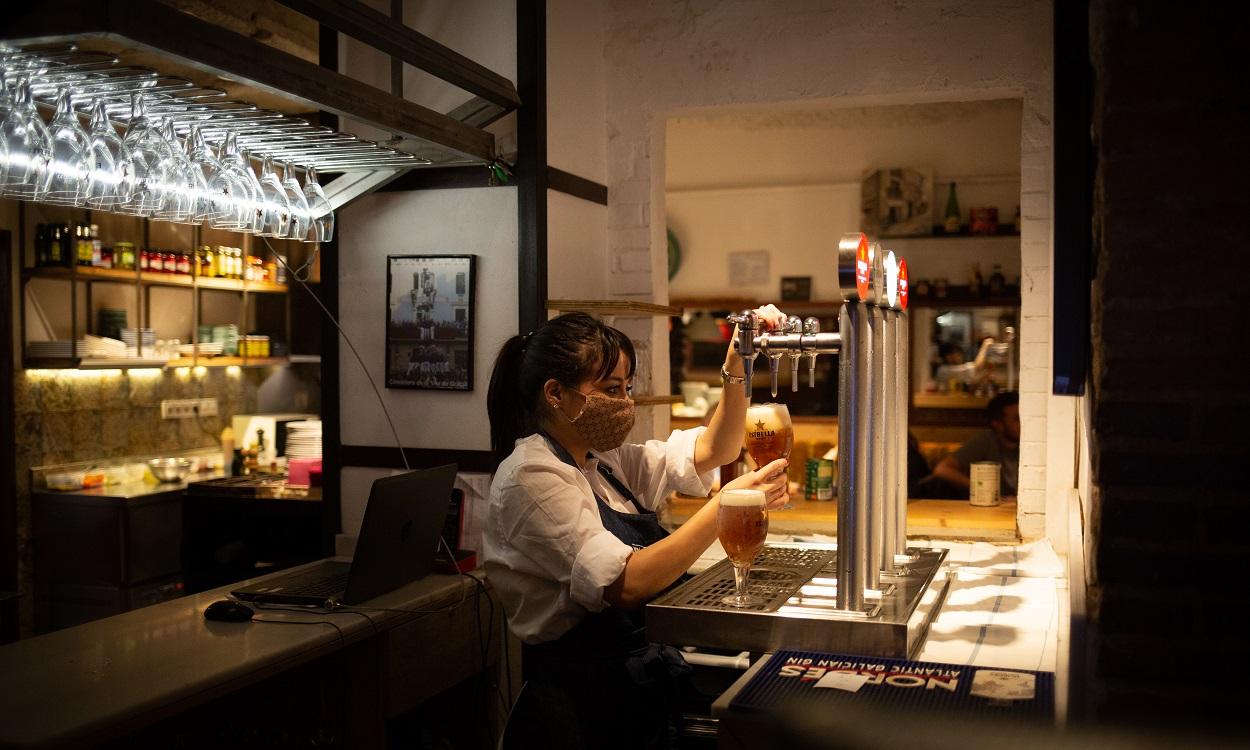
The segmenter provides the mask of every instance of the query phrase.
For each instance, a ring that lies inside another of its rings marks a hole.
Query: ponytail
[[[528,335],[509,337],[499,352],[492,371],[487,396],[487,407],[490,424],[492,459],[496,468],[512,451],[517,440],[536,432],[539,426],[540,393],[547,380],[554,379],[566,387],[575,388],[588,378],[602,379],[614,370],[623,353],[629,362],[628,375],[632,377],[636,368],[636,354],[632,343],[625,334],[584,313],[569,313],[554,318]]]
[[[533,432],[529,415],[533,413],[533,405],[524,403],[517,374],[521,371],[527,337],[516,335],[507,340],[497,356],[488,387],[487,404],[493,465],[496,467],[510,454],[517,439]]]

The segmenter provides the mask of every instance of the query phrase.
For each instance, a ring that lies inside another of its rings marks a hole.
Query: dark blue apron
[[[667,747],[669,742],[668,721],[678,708],[680,684],[690,669],[675,648],[650,643],[646,640],[642,606],[631,613],[608,605],[601,612],[589,613],[584,620],[559,639],[547,643],[523,646],[523,674],[526,682],[538,682],[568,697],[577,716],[582,740],[587,747]],[[595,497],[603,527],[625,543],[639,550],[669,536],[654,512],[644,511],[629,488],[601,462],[598,469],[603,478],[639,512],[626,514],[613,509],[595,492]],[[578,466],[559,442],[543,434],[556,456],[569,465]]]

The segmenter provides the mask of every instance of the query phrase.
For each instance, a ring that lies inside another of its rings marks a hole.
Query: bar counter
[[[296,668],[348,650],[351,655],[326,667],[332,680],[344,680],[350,688],[343,739],[348,747],[380,746],[385,740],[382,723],[492,664],[498,653],[502,609],[490,606],[485,587],[465,576],[431,575],[370,602],[369,607],[326,613],[260,608],[251,622],[234,623],[205,620],[203,610],[241,584],[233,584],[0,647],[0,674],[4,674],[4,694],[0,701],[0,747],[86,746],[139,732],[152,725]],[[477,622],[490,623],[491,642],[481,647]]]

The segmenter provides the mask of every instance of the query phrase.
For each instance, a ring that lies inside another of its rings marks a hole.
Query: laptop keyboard
[[[343,593],[346,589],[349,570],[335,571],[327,571],[323,569],[317,569],[304,574],[297,574],[282,580],[283,585],[279,593],[289,596],[329,597]]]

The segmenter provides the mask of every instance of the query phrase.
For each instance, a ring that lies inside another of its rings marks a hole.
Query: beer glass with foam
[[[748,594],[747,585],[751,563],[765,543],[768,527],[768,519],[765,494],[758,489],[729,489],[720,493],[717,521],[718,536],[734,569],[736,593],[723,597],[722,602],[735,607],[746,607],[764,603],[760,597]]]

